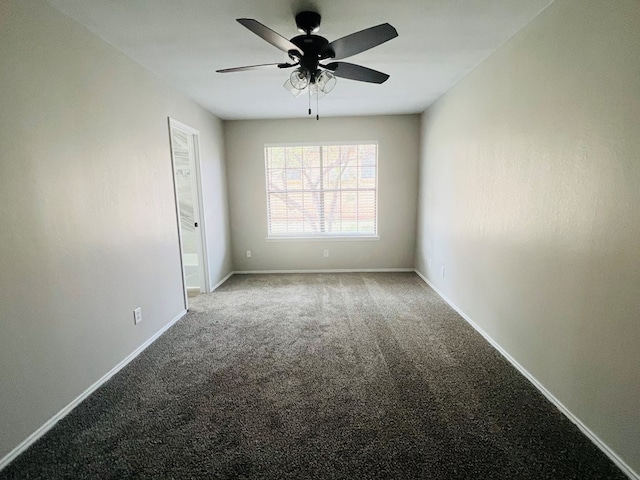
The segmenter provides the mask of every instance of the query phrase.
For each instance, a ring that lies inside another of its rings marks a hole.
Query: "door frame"
[[[196,228],[196,247],[198,258],[198,266],[200,281],[200,293],[206,293],[210,292],[204,216],[203,211],[203,201],[201,175],[199,140],[199,131],[175,119],[168,117],[171,164],[174,190],[174,195],[178,233],[180,260],[182,272],[183,291],[185,304],[185,308],[188,308],[188,298],[185,267],[182,248],[182,232],[176,176],[175,165],[173,154],[173,142],[172,133],[174,129],[193,136],[193,146],[194,152],[191,168],[193,172],[191,179],[194,204],[194,220],[199,224]]]

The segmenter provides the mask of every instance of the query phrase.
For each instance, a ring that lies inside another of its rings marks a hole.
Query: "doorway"
[[[198,142],[198,131],[169,117],[169,125],[174,184],[174,189],[178,218],[178,227],[180,244],[185,304],[188,308],[188,297],[209,291],[204,230],[202,215],[202,199]]]

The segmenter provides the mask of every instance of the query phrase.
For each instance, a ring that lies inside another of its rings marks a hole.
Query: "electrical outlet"
[[[323,254],[324,258],[328,258],[329,256],[329,251],[328,249],[324,249]]]
[[[246,253],[247,258],[251,258],[252,257],[252,253],[251,250],[247,250]]]
[[[431,268],[432,266],[432,260],[433,259],[429,258],[428,263],[428,267]]]
[[[138,307],[133,311],[134,315],[134,324],[139,324],[142,320],[142,316],[141,307]]]
[[[440,271],[442,279],[443,278],[445,277],[445,266],[443,265],[441,265]]]

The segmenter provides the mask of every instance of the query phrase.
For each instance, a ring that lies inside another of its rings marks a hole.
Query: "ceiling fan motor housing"
[[[296,24],[299,31],[308,35],[312,33],[317,33],[320,27],[321,20],[321,16],[316,12],[308,11],[304,11],[297,14],[295,18]]]
[[[327,48],[329,44],[328,40],[323,37],[315,35],[301,35],[291,39],[291,42],[300,48],[305,53],[298,60],[302,69],[308,71],[312,78],[314,77],[318,69],[320,59],[321,60],[330,57],[331,52]]]

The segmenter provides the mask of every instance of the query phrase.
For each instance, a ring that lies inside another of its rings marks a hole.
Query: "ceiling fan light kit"
[[[297,67],[283,85],[295,98],[307,92],[309,96],[309,104],[312,94],[318,98],[330,92],[336,85],[338,77],[371,83],[381,84],[389,78],[387,74],[352,63],[336,61],[326,64],[320,63],[326,60],[340,60],[368,50],[398,36],[394,27],[387,23],[381,24],[352,34],[331,42],[316,34],[320,29],[321,17],[317,12],[304,11],[297,14],[295,18],[297,28],[303,35],[287,39],[254,19],[240,18],[238,22],[269,43],[288,54],[292,63],[279,63],[254,65],[217,70],[218,73],[227,73],[258,69],[265,67],[276,67],[281,69]]]
[[[296,97],[305,92],[309,88],[312,95],[323,94],[329,93],[335,86],[337,82],[335,75],[327,70],[321,70],[318,74],[314,76],[312,82],[312,77],[308,72],[301,68],[294,70],[289,79],[284,83],[284,88],[292,93]]]

